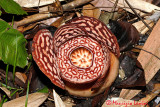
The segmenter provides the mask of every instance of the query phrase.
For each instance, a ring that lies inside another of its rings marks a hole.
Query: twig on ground
[[[125,1],[131,9],[135,14],[146,26],[146,28],[147,26],[149,30],[152,31],[152,28],[149,26],[148,25],[141,17],[139,14],[138,16],[138,14],[133,8],[127,0],[125,0]]]
[[[42,12],[44,13],[40,13],[29,16],[28,17],[23,19],[23,20],[15,22],[14,24],[14,28],[18,28],[16,27],[20,26],[31,23],[39,21],[45,19],[58,16],[58,14],[56,13],[46,12]],[[62,5],[63,11],[68,11],[75,8],[79,6],[87,3],[93,0],[75,0],[75,1]]]

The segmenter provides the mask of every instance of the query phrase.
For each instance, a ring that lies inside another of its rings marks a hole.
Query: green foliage
[[[8,89],[10,92],[11,90],[14,92],[10,94],[11,98],[16,92],[21,91],[22,93],[23,89],[19,89],[9,86],[7,86],[7,85],[0,82],[0,87],[4,87]],[[7,95],[3,95],[3,96],[0,103],[0,107],[2,107],[3,103],[7,102],[8,100],[8,99]],[[14,89],[15,91],[13,91]]]
[[[4,103],[9,99],[5,98],[8,96],[5,95],[4,94],[0,103],[0,107],[2,107],[3,103]]]
[[[22,68],[24,68],[27,64],[28,63],[27,58],[28,55],[25,48],[25,43],[27,42],[23,35],[24,34],[21,34],[18,30],[14,29],[12,29],[8,23],[4,21],[0,20],[0,58],[5,64],[9,64],[14,66],[18,66]]]
[[[2,7],[5,11],[6,12],[8,13],[20,15],[27,14],[20,6],[19,4],[18,4],[12,0],[0,0],[0,7]]]
[[[49,91],[48,92],[48,87],[45,86],[45,87],[37,91],[43,93],[48,93]]]
[[[18,89],[7,85],[0,82],[0,86],[3,87],[7,88],[9,90],[15,90],[22,91],[24,89]]]
[[[6,69],[6,86],[8,83],[8,74],[9,64],[7,64]]]
[[[0,20],[0,34],[5,32],[7,28],[11,28],[11,27],[7,22]]]
[[[28,101],[29,89],[30,81],[28,80],[27,88],[26,97],[25,103],[25,107],[27,107]]]

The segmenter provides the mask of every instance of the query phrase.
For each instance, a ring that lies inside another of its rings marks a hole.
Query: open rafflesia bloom
[[[98,20],[94,18],[83,16],[84,17],[79,17],[72,20],[66,24],[57,29],[53,36],[50,31],[46,29],[42,29],[37,32],[33,40],[32,48],[33,48],[32,54],[34,59],[42,72],[52,81],[52,83],[59,87],[68,91],[72,95],[83,97],[89,97],[94,96],[104,91],[109,88],[114,81],[116,77],[118,72],[119,64],[118,58],[120,54],[118,44],[116,38],[106,26],[105,24]]]

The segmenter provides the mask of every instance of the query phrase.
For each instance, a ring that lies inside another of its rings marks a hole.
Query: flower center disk
[[[95,40],[89,37],[79,36],[81,37],[74,38],[68,41],[63,44],[58,48],[57,59],[57,63],[61,73],[60,73],[63,80],[68,81],[72,83],[80,83],[80,84],[84,83],[88,83],[98,79],[100,77],[102,73],[107,71],[106,70],[104,71],[106,63],[108,63],[108,60],[107,62],[102,48],[100,44]]]
[[[87,68],[91,66],[92,64],[92,59],[93,61],[92,54],[88,49],[87,49],[83,47],[80,47],[76,49],[71,52],[70,57],[71,63],[76,66],[80,68]]]

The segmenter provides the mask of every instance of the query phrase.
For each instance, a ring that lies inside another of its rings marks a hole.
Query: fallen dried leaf
[[[38,107],[39,106],[47,99],[48,95],[47,93],[43,93],[35,92],[37,93],[29,94],[28,98],[28,102],[27,107]],[[17,98],[13,100],[7,102],[3,104],[3,107],[25,107],[25,104],[26,96],[22,96],[22,97]]]
[[[56,1],[54,0],[33,0],[35,1],[29,0],[13,0],[16,2],[21,6],[24,7],[36,7],[46,5],[51,4]],[[65,0],[61,0],[59,1],[63,1]]]
[[[125,79],[125,74],[124,70],[120,67],[119,72],[119,76],[122,80]]]
[[[65,107],[71,107],[76,105],[75,103],[74,105],[73,98],[72,100],[69,96],[69,98],[66,98],[66,100],[64,100]]]
[[[152,52],[152,54],[148,53],[144,51],[141,51],[138,57],[138,60],[141,64],[143,68],[145,73],[146,82],[148,85],[148,83],[154,76],[156,74],[160,68],[160,61],[157,57],[153,56],[155,55],[159,57],[160,57],[160,40],[159,36],[160,30],[160,20],[159,20],[151,33],[144,46],[143,45],[143,49],[147,51]],[[137,95],[141,90],[132,90],[122,89],[121,94],[120,92],[120,97],[127,99],[130,99]]]
[[[145,82],[144,71],[141,70],[137,68],[136,70],[135,68],[135,71],[133,75],[129,77],[125,80],[124,80],[116,87],[121,88],[132,88],[140,86],[144,86],[147,84]]]
[[[136,28],[140,34],[144,34],[149,30],[144,24],[142,21],[139,21],[135,23],[132,25],[136,27]],[[154,24],[154,22],[150,20],[144,20],[148,25],[149,26],[152,28]]]
[[[160,6],[160,1],[158,0],[143,0],[150,3],[151,3],[155,5]]]
[[[160,104],[159,104],[155,107],[160,107]]]
[[[101,10],[110,11],[111,11],[114,6],[114,3],[113,3],[108,0],[95,0],[90,3],[92,4],[96,7],[100,8]]]
[[[57,18],[50,18],[39,22],[42,23],[45,25],[50,25],[56,21],[59,20],[59,17],[55,17]]]
[[[4,87],[0,87],[1,91],[2,89],[8,97],[11,98],[11,94],[10,96],[11,93],[8,89]]]
[[[50,24],[50,25],[58,28],[62,23],[62,22],[64,19],[63,15],[62,17],[59,18]]]
[[[140,101],[139,99],[139,102],[143,102],[147,104],[149,102],[157,96],[160,92],[160,82],[159,84],[155,84],[154,87],[154,88],[150,94],[146,95],[146,97],[141,99]]]
[[[156,12],[152,15],[147,18],[148,20],[152,20],[156,22],[157,21],[159,20],[160,16],[160,12],[158,12],[160,11]]]
[[[129,4],[131,4],[133,8],[137,8],[134,10],[138,11],[136,12],[142,14],[140,15],[145,14],[137,10],[140,10],[150,13],[156,10],[160,10],[160,7],[154,5],[144,1],[145,0],[128,0]],[[134,13],[133,12],[129,7],[124,0],[119,0],[117,5],[121,7],[125,7],[127,11]],[[107,0],[113,3],[114,3],[117,1],[115,0]]]
[[[25,73],[17,72],[15,74],[17,78],[19,78],[21,81],[25,83],[27,79],[27,77]]]
[[[60,97],[55,91],[53,88],[53,94],[55,103],[55,107],[66,107],[64,103]]]
[[[141,49],[144,47],[142,45],[137,45],[130,51],[140,53],[141,50],[138,50]],[[137,49],[137,48],[138,48],[139,49]]]
[[[101,13],[100,9],[98,8],[96,8],[90,4],[83,6],[83,10],[82,13],[83,11],[83,16],[87,16],[96,18],[97,19],[98,19]]]
[[[116,21],[110,20],[110,23],[109,24],[111,28],[111,31],[114,33],[117,38],[119,45],[121,53],[123,51],[129,50],[128,49],[132,48],[132,46],[136,44],[138,42],[139,38],[139,33],[135,27],[131,24],[127,22],[121,21]]]

